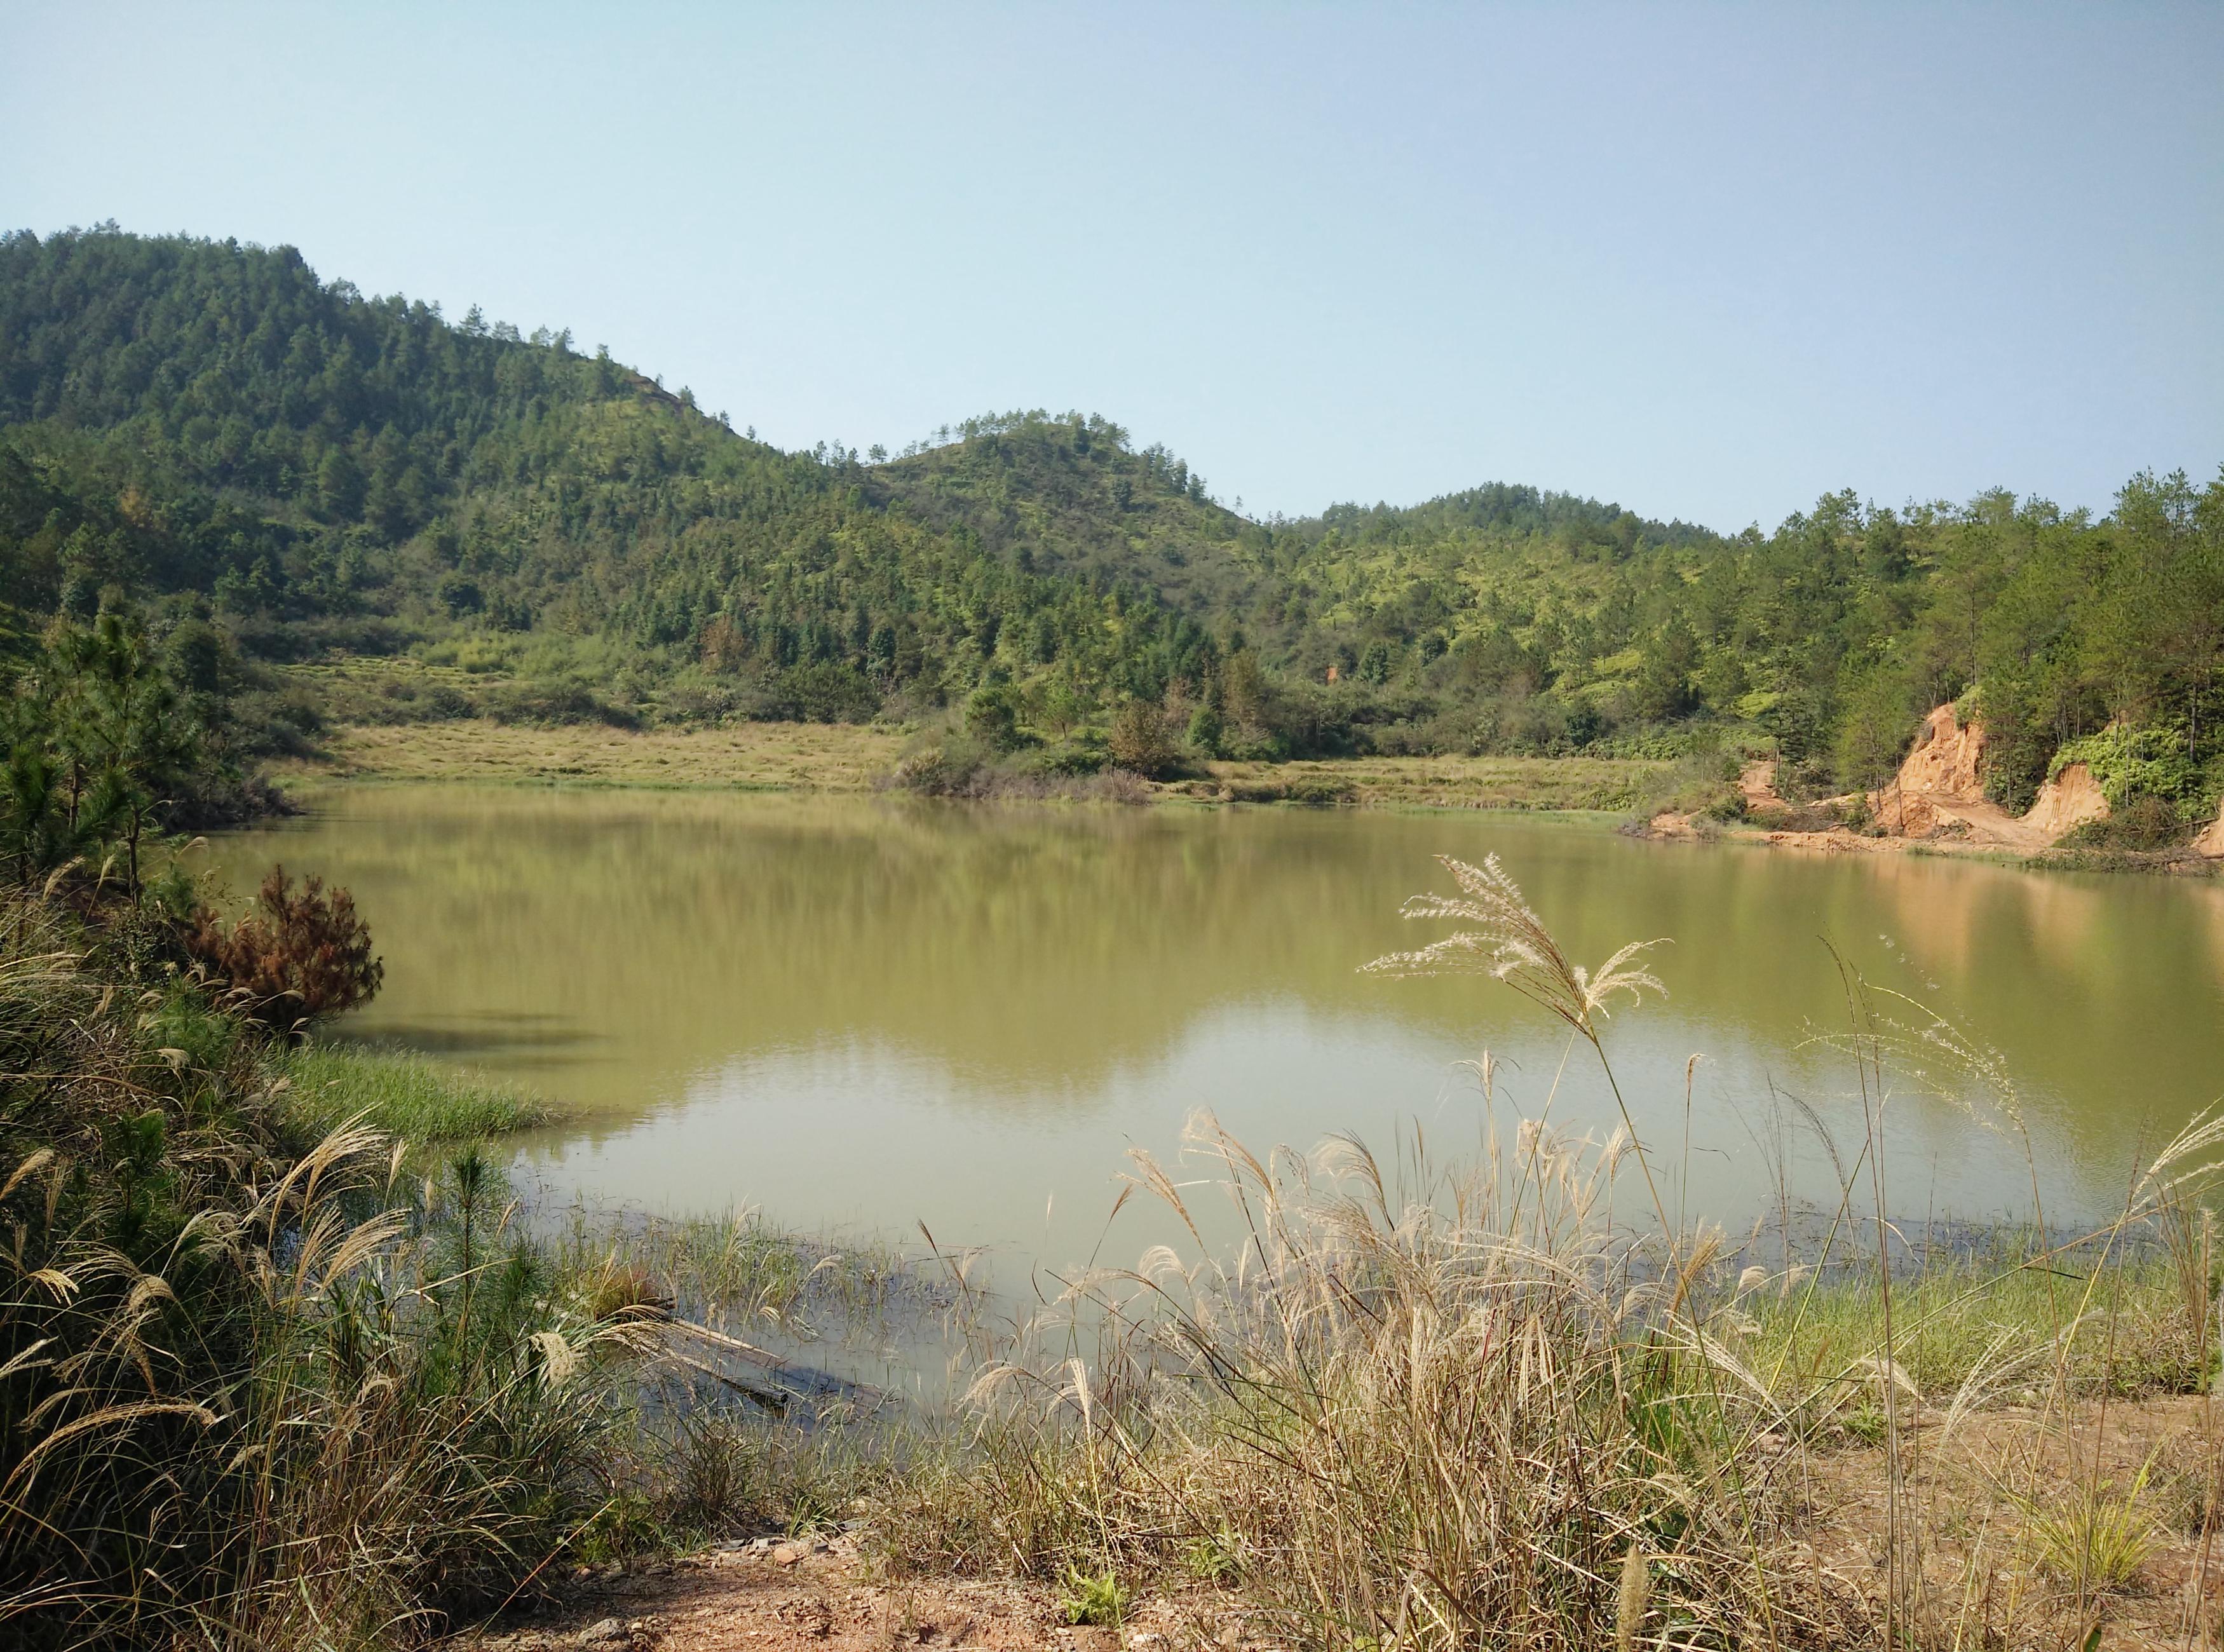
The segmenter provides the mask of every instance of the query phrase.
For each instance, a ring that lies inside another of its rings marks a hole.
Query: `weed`
[[[2111,1486],[2087,1486],[2064,1509],[2028,1501],[2024,1504],[2026,1537],[2036,1569],[2080,1594],[2122,1591],[2133,1586],[2158,1541],[2154,1525],[2143,1512],[2142,1501],[2152,1461],[2149,1461],[2127,1491]]]
[[[1061,1610],[1068,1624],[1116,1627],[1122,1620],[1127,1598],[1115,1573],[1109,1570],[1096,1574],[1072,1569],[1066,1574]]]

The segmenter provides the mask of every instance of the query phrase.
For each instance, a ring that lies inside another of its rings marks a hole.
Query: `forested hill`
[[[868,499],[942,531],[969,534],[985,553],[1027,568],[1147,589],[1175,608],[1222,623],[1250,613],[1272,571],[1267,558],[1271,535],[1208,496],[1204,477],[1159,446],[1135,451],[1126,431],[1099,416],[1052,416],[1039,410],[970,419],[937,433],[941,441],[873,464],[865,486]]]
[[[1223,506],[1185,462],[1096,415],[1020,413],[968,421],[900,454],[776,451],[565,334],[518,331],[319,279],[293,250],[99,230],[0,236],[0,591],[16,635],[122,606],[233,661],[227,681],[273,681],[259,663],[363,656],[466,666],[486,692],[425,694],[397,672],[389,700],[344,715],[620,718],[961,716],[997,743],[1085,767],[1122,707],[1159,707],[1174,748],[1210,753],[1682,750],[1766,741],[1811,788],[1852,787],[1887,772],[1929,705],[1974,693],[1994,735],[1993,788],[2010,803],[2028,796],[2063,749],[2113,725],[2129,784],[2190,812],[2222,787],[2215,702],[2224,672],[2224,482],[2136,476],[2102,520],[2000,492],[1958,504],[1881,508],[1842,492],[1777,527],[1730,538],[1574,496],[1497,483],[1410,507],[1338,505],[1311,519],[1255,521]]]
[[[972,685],[1010,634],[1029,664],[1058,663],[1094,691],[1145,690],[1196,664],[1205,634],[1145,590],[1030,571],[1023,560],[871,502],[862,467],[839,454],[785,454],[751,440],[563,334],[525,337],[471,313],[452,326],[430,307],[320,283],[294,251],[94,231],[0,243],[0,417],[9,424],[2,529],[11,536],[4,597],[25,611],[90,611],[104,589],[205,597],[252,652],[390,651],[468,634],[603,639],[643,681],[693,672],[692,701],[777,715],[865,716],[897,692],[937,703]]]

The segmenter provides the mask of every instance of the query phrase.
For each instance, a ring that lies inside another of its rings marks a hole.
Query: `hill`
[[[102,229],[0,238],[0,591],[17,634],[123,604],[228,653],[218,677],[300,723],[315,719],[263,667],[341,656],[460,665],[477,692],[395,673],[379,691],[326,709],[357,719],[490,714],[525,720],[924,717],[956,707],[981,741],[1071,768],[1100,762],[1122,706],[1153,707],[1126,746],[1133,760],[1172,761],[1180,748],[1264,758],[1343,751],[1674,753],[1765,741],[1795,790],[1849,789],[1889,772],[1930,706],[1974,692],[1991,734],[1988,785],[2019,805],[2065,746],[2114,724],[2172,757],[2137,783],[2191,810],[2221,787],[2214,704],[2224,659],[2224,483],[2136,476],[2105,520],[1996,491],[1962,504],[1879,508],[1847,490],[1777,527],[1730,537],[1590,500],[1498,482],[1408,507],[1338,505],[1307,519],[1255,521],[1223,507],[1185,462],[1096,415],[1019,413],[969,420],[900,455],[778,451],[565,333],[533,333],[320,279],[294,251]]]

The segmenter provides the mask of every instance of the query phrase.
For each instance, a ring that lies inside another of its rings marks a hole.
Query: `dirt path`
[[[448,1643],[455,1652],[888,1652],[914,1647],[1006,1652],[1032,1648],[1071,1652],[1223,1648],[1267,1652],[1276,1643],[1252,1635],[1241,1602],[1218,1589],[1145,1599],[1131,1606],[1121,1628],[1071,1625],[1056,1591],[1045,1586],[965,1579],[875,1579],[843,1538],[825,1544],[759,1540],[628,1573],[612,1572],[580,1579],[563,1609]]]

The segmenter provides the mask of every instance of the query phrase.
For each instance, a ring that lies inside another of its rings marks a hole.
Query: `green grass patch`
[[[1779,1296],[1778,1285],[1744,1299],[1754,1322],[1748,1357],[1752,1367],[1780,1394],[1874,1389],[1877,1361],[1889,1347],[1893,1362],[1925,1397],[1948,1397],[1968,1383],[1985,1399],[2015,1397],[2062,1378],[2074,1391],[2136,1394],[2189,1391],[2201,1383],[2202,1294],[2189,1295],[2183,1272],[2167,1255],[2111,1256],[2095,1275],[2093,1254],[2028,1260],[1985,1255],[1938,1258],[1892,1285],[1892,1338],[1886,1339],[1885,1306],[1873,1278],[1853,1275],[1811,1289],[1804,1280]]]
[[[546,1124],[554,1114],[545,1100],[522,1088],[441,1064],[416,1053],[389,1046],[313,1042],[283,1055],[281,1064],[301,1117],[324,1130],[355,1119],[403,1139],[422,1142],[455,1141],[498,1135]]]

